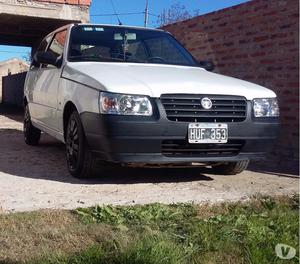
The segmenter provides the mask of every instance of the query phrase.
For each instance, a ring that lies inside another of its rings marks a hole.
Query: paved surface
[[[36,147],[26,146],[23,141],[21,115],[0,114],[0,211],[4,212],[36,210],[43,208],[72,208],[89,206],[97,204],[140,204],[156,202],[168,203],[179,202],[215,202],[227,200],[233,201],[247,198],[258,193],[271,195],[292,194],[299,191],[297,173],[291,174],[284,173],[280,170],[272,171],[255,167],[239,175],[233,176],[211,175],[207,169],[134,169],[108,170],[98,177],[87,181],[82,181],[72,178],[67,172],[64,154],[64,145],[46,135],[42,136],[41,144]]]

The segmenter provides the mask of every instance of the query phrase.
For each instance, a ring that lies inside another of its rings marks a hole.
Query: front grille
[[[166,112],[168,119],[172,121],[181,122],[241,122],[245,120],[247,115],[247,102],[244,97],[234,96],[208,95],[175,94],[164,94],[160,98]],[[212,108],[208,110],[204,109],[201,105],[201,98],[208,97],[212,102]]]
[[[190,144],[185,140],[164,140],[162,143],[161,150],[163,155],[169,157],[226,157],[235,156],[239,154],[245,142],[242,140],[229,140],[228,143],[218,144]]]

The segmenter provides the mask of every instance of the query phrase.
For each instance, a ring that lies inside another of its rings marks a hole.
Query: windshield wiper
[[[70,60],[78,60],[82,61],[86,60],[93,61],[110,62],[126,62],[141,63],[146,63],[149,61],[145,60],[141,60],[134,58],[125,58],[125,61],[122,59],[118,58],[106,57],[102,56],[86,55],[78,55],[74,56],[69,56]]]
[[[147,63],[147,61],[145,60],[141,60],[133,58],[126,58],[126,62],[141,63]]]
[[[94,61],[109,62],[125,62],[121,59],[109,57],[100,56],[88,55],[77,55],[75,56],[70,56],[69,58],[72,60],[83,60],[81,61],[88,60]]]

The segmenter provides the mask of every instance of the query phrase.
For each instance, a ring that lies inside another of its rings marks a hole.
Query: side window
[[[52,39],[52,35],[48,36],[45,38],[43,40],[40,44],[37,50],[35,51],[39,52],[42,51],[46,51],[47,48],[49,43],[50,43],[51,39]],[[32,59],[31,66],[31,67],[35,68],[40,66],[39,64]]]
[[[38,51],[46,51],[46,49],[48,45],[51,40],[51,38],[53,37],[49,36],[45,38],[41,43],[37,50]]]
[[[56,33],[48,49],[48,51],[52,52],[58,57],[63,55],[65,43],[66,38],[67,30],[66,30]]]

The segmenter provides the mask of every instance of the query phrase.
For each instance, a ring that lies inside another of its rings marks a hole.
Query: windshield
[[[179,65],[196,66],[196,63],[192,56],[168,33],[152,30],[125,28],[126,27],[103,26],[95,26],[91,25],[85,26],[80,25],[72,28],[70,40],[68,57],[69,61],[94,61],[117,62],[148,63],[168,64]]]

